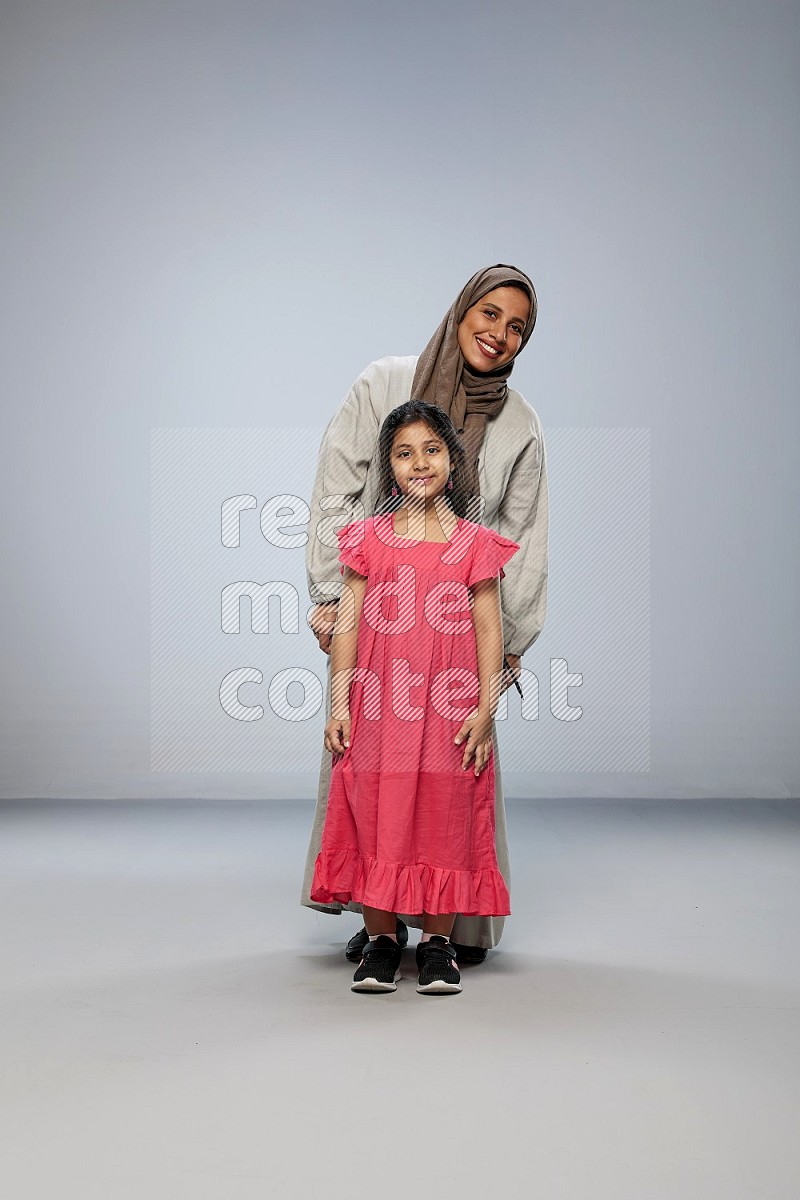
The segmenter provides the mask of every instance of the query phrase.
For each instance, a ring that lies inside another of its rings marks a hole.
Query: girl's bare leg
[[[362,911],[366,930],[370,936],[383,935],[394,936],[396,932],[396,926],[397,918],[395,913],[362,905]],[[450,937],[457,914],[433,914],[423,913],[423,933]]]
[[[443,914],[435,915],[423,913],[423,933],[431,935],[441,935],[447,938],[450,937],[457,914]]]
[[[369,936],[384,935],[395,937],[397,925],[396,914],[362,905],[362,911],[365,927]]]

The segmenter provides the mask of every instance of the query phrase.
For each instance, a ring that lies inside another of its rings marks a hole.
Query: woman
[[[528,276],[514,267],[502,264],[479,271],[464,287],[420,357],[388,357],[371,363],[356,381],[324,433],[312,496],[306,563],[311,601],[316,605],[308,619],[323,651],[330,656],[330,634],[342,586],[335,529],[375,510],[379,489],[378,431],[387,413],[413,397],[440,406],[451,418],[465,448],[468,490],[472,498],[467,516],[521,545],[508,567],[501,588],[504,649],[514,677],[519,674],[521,657],[541,632],[546,608],[548,514],[545,451],[541,424],[535,411],[507,383],[516,357],[530,339],[537,315],[536,293]],[[450,939],[461,962],[480,962],[501,937],[504,917],[457,917]],[[341,912],[341,905],[319,905],[309,899],[325,816],[332,764],[331,753],[323,751],[317,802],[300,903],[322,911]],[[497,860],[505,882],[509,882],[508,849],[500,765],[495,735],[494,750]],[[368,936],[363,928],[348,942],[347,958],[358,961]],[[409,914],[398,927],[401,945],[407,940],[406,924],[421,926],[420,916]],[[328,656],[327,715],[331,712],[330,660]]]

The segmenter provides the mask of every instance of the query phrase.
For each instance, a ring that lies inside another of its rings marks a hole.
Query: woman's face
[[[403,495],[428,501],[444,491],[449,477],[450,467],[450,458],[447,444],[429,427],[423,421],[416,421],[399,429],[394,435],[390,460],[393,473]]]
[[[466,363],[476,372],[488,372],[511,361],[519,349],[527,322],[530,316],[530,301],[527,295],[519,288],[503,286],[495,289],[485,295],[474,305],[468,309],[457,330],[458,343]]]

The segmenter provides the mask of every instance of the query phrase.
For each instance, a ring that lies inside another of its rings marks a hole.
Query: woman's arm
[[[501,599],[506,649],[509,655],[522,656],[539,636],[544,624],[547,601],[548,555],[548,496],[545,447],[543,433],[537,415],[531,409],[531,436],[515,461],[499,510],[496,531],[519,544],[520,549],[505,568],[506,576],[501,585]]]
[[[326,428],[322,440],[310,504],[310,518],[306,551],[306,569],[310,600],[318,605],[339,599],[343,586],[339,570],[338,549],[331,516],[326,516],[324,502],[326,497],[331,497],[335,506],[331,510],[336,524],[341,525],[364,514],[356,511],[355,502],[363,493],[369,467],[376,448],[378,433],[378,424],[372,391],[380,379],[379,373],[368,367],[354,384]],[[341,510],[349,510],[347,521],[341,521]]]

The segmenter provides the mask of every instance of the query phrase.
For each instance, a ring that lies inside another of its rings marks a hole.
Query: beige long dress
[[[507,400],[498,417],[488,423],[479,458],[479,482],[484,511],[474,519],[518,543],[521,548],[505,566],[506,577],[500,582],[505,653],[522,656],[537,638],[544,624],[547,593],[548,504],[544,437],[538,415],[519,393],[509,387]],[[410,399],[417,357],[387,357],[370,364],[354,384],[324,432],[312,495],[306,563],[309,592],[312,604],[339,597],[343,586],[335,530],[354,519],[374,513],[379,473],[377,446],[379,428],[388,413]],[[301,904],[324,912],[339,913],[343,906],[318,904],[310,900],[311,883],[325,819],[332,763],[331,752],[322,751],[317,803],[304,874]],[[500,941],[505,917],[457,917],[451,937],[456,943],[491,948]],[[510,887],[510,868],[498,741],[495,726],[493,733],[496,809],[496,846],[499,869]],[[327,659],[326,720],[331,710],[330,655]],[[422,926],[419,914],[401,914],[408,925]],[[353,903],[346,908],[360,913],[360,905]]]

